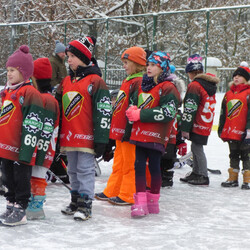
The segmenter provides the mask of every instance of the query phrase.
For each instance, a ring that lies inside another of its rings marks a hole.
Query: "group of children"
[[[191,174],[179,180],[194,185],[210,185],[207,173],[207,163],[203,148],[206,144],[213,124],[216,87],[219,81],[214,75],[203,72],[202,58],[197,54],[190,56],[186,68],[186,72],[192,82],[188,86],[183,103],[184,109],[182,117],[178,113],[182,100],[183,83],[174,73],[169,54],[162,51],[147,52],[139,47],[131,47],[123,52],[121,58],[127,76],[122,83],[115,102],[112,109],[110,92],[102,78],[101,72],[94,57],[92,56],[96,41],[95,37],[85,36],[80,39],[71,41],[66,48],[70,74],[64,78],[57,90],[55,98],[46,92],[50,91],[51,67],[47,58],[37,59],[34,63],[27,46],[22,46],[10,56],[6,64],[8,81],[1,95],[3,104],[0,118],[1,138],[0,156],[3,160],[3,180],[8,190],[6,194],[7,204],[6,210],[0,217],[2,224],[13,226],[27,223],[26,215],[30,218],[44,218],[42,207],[45,197],[45,174],[53,159],[56,148],[58,130],[60,148],[62,152],[66,152],[68,163],[67,169],[71,186],[71,203],[60,211],[66,215],[72,215],[75,220],[85,221],[92,217],[92,202],[94,198],[110,202],[115,205],[131,205],[131,217],[137,217],[159,213],[159,202],[162,179],[168,173],[173,177],[171,169],[173,156],[178,149],[181,156],[187,153],[184,139],[190,140],[193,157],[193,169]],[[229,141],[230,153],[230,178],[222,186],[238,186],[239,159],[243,161],[244,181],[242,188],[248,189],[250,181],[249,151],[250,131],[249,98],[250,94],[249,81],[249,67],[240,66],[234,73],[234,81],[223,101],[218,135],[225,141]],[[114,162],[111,175],[103,192],[94,194],[95,174],[95,157],[108,156],[112,155],[112,148],[109,144],[115,140]],[[182,137],[176,148],[177,126],[179,122]],[[240,125],[232,119],[239,117],[243,120]]]

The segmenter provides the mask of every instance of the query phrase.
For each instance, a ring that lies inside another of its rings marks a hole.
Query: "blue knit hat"
[[[162,51],[153,51],[149,57],[148,56],[147,62],[151,62],[156,64],[158,66],[164,71],[162,72],[166,72],[170,70],[170,58],[169,54]]]
[[[185,71],[187,73],[194,71],[203,71],[202,58],[199,54],[193,54],[195,55],[191,55],[187,60],[187,63]]]
[[[58,40],[56,40],[55,53],[57,54],[58,53],[65,52],[66,47],[65,46],[65,45]]]

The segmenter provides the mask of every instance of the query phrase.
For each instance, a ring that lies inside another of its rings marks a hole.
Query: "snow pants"
[[[244,170],[250,170],[250,156],[249,158],[250,150],[250,145],[247,144],[241,141],[230,141],[229,143],[228,141],[230,153],[229,155],[230,161],[230,167],[234,169],[240,169],[240,160],[242,161],[243,169]]]
[[[108,180],[107,185],[103,192],[108,198],[117,196],[121,199],[125,201],[130,203],[134,203],[134,199],[133,196],[135,192],[135,173],[134,169],[135,157],[135,145],[131,144],[128,142],[122,142],[116,139],[116,148],[114,154],[114,159],[113,163],[112,172]]]
[[[26,209],[27,208],[30,196],[31,188],[30,179],[31,181],[32,166],[27,165],[16,161],[6,160],[8,159],[3,159],[2,162],[2,172],[3,184],[7,187],[8,191],[5,194],[6,199],[11,203],[15,203],[20,204],[22,208]]]

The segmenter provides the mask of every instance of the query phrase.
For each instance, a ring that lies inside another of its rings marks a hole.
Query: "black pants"
[[[30,196],[31,190],[31,186],[30,182],[32,170],[32,166],[31,166],[21,163],[14,161],[3,159],[2,162],[2,174],[3,184],[7,187],[8,191],[6,192],[5,196],[8,201],[12,203],[16,203],[20,205],[25,209],[27,208]]]
[[[136,190],[136,192],[145,192],[146,190],[146,162],[148,158],[149,163],[148,165],[151,177],[151,193],[159,194],[160,193],[161,183],[161,173],[160,164],[162,153],[159,151],[138,146],[136,146],[136,153],[135,168]]]

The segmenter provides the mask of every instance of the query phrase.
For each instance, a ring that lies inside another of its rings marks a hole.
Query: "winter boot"
[[[193,172],[189,172],[184,178],[180,178],[180,181],[188,183],[187,182],[193,179],[199,175]]]
[[[238,187],[238,175],[239,171],[238,169],[230,168],[228,169],[229,175],[229,179],[228,177],[227,181],[221,183],[221,186],[224,187]]]
[[[28,208],[26,210],[27,219],[30,220],[43,219],[45,218],[45,214],[43,209],[43,205],[45,201],[46,196],[33,196],[32,194],[31,198],[30,203],[29,201]]]
[[[7,218],[2,221],[2,224],[8,226],[14,226],[27,224],[26,213],[24,208],[19,204],[15,204],[12,212]]]
[[[246,190],[250,189],[250,170],[244,170],[243,173],[243,183],[241,187],[241,189],[246,189]]]
[[[174,171],[164,171],[162,175],[162,185],[160,186],[165,187],[172,187],[173,185],[173,179]]]
[[[160,212],[159,207],[159,201],[158,203],[160,196],[160,194],[155,194],[148,192],[147,193],[147,202],[148,210],[150,214],[158,214]]]
[[[85,194],[81,194],[81,195],[77,200],[77,210],[74,215],[74,220],[80,221],[84,221],[87,220],[92,217],[92,200]]]
[[[6,211],[0,215],[0,221],[4,220],[11,214],[13,210],[14,204],[8,201],[7,200]]]
[[[205,176],[201,175],[196,175],[194,178],[188,181],[188,184],[195,185],[204,186],[208,186],[209,184],[209,178]]]
[[[67,206],[66,207],[66,208],[61,210],[62,213],[66,215],[73,215],[77,210],[77,201],[80,196],[80,194],[76,191],[71,191],[71,201],[69,205]]]
[[[147,215],[149,213],[147,205],[147,196],[146,192],[139,192],[135,194],[134,195],[135,204],[131,207],[131,216],[134,217],[141,217]]]

